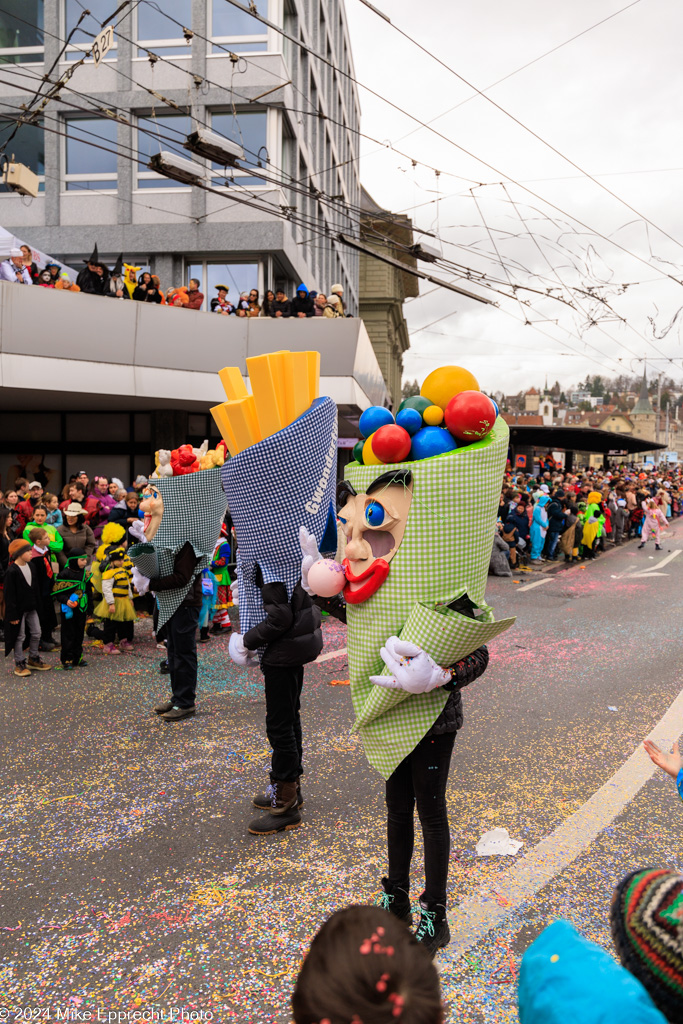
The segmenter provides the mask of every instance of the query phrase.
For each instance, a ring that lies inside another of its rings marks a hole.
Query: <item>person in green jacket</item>
[[[50,539],[49,544],[49,551],[55,555],[63,549],[64,543],[63,539],[59,534],[56,527],[47,522],[48,511],[45,505],[40,504],[35,507],[32,521],[27,524],[23,532],[23,539],[28,541],[31,530],[39,528],[45,531],[48,535]]]

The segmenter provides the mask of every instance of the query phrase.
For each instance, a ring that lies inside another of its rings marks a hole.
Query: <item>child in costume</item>
[[[668,522],[661,508],[657,506],[656,502],[654,498],[650,498],[642,503],[644,515],[644,520],[641,537],[641,542],[637,548],[642,549],[651,535],[654,537],[656,550],[662,550],[660,542],[661,538],[661,528],[667,528]]]
[[[52,634],[57,625],[57,620],[54,608],[54,601],[52,595],[54,575],[49,549],[49,535],[43,527],[36,527],[29,532],[28,539],[32,546],[33,563],[32,567],[39,591],[38,613],[41,629],[40,649],[44,651],[53,651],[58,645]]]
[[[388,875],[382,881],[381,906],[411,924],[410,870],[413,848],[413,816],[416,802],[423,831],[425,854],[425,889],[420,898],[420,917],[415,936],[432,955],[450,940],[446,911],[450,840],[445,793],[455,736],[463,721],[460,690],[485,672],[488,662],[487,643],[513,624],[514,618],[495,622],[485,596],[491,541],[497,518],[500,487],[508,450],[509,430],[491,403],[491,417],[481,440],[420,458],[421,449],[413,443],[413,460],[389,465],[350,463],[338,491],[338,516],[346,541],[344,564],[348,658],[355,723],[368,759],[384,778],[387,809]],[[302,585],[310,590],[309,577],[319,554],[302,531]],[[443,368],[443,379],[454,388],[458,379],[475,380],[459,368]],[[439,394],[430,375],[423,387],[423,395]],[[445,442],[441,427],[432,427],[440,444]],[[363,445],[363,458],[372,446],[371,439]]]
[[[229,608],[232,604],[231,583],[228,565],[231,560],[231,551],[229,542],[223,535],[223,529],[213,556],[211,568],[217,583],[217,592],[215,601],[212,632],[217,634],[232,628],[229,613]]]
[[[108,554],[106,561],[106,568],[101,567],[101,578],[103,599],[95,609],[95,614],[104,621],[104,651],[107,655],[133,651],[134,627],[136,616],[133,604],[132,579],[132,569],[125,565],[126,553],[124,547],[114,547]],[[118,635],[120,649],[116,647],[115,641]]]
[[[540,564],[544,544],[548,526],[548,515],[544,507],[551,501],[547,494],[541,494],[538,498],[533,510],[531,526],[531,561],[536,564]]]
[[[84,549],[72,549],[66,564],[57,577],[54,593],[61,601],[61,662],[64,670],[70,670],[76,667],[84,667],[88,664],[83,657],[83,643],[87,614],[89,573],[87,571],[87,558]]]
[[[4,579],[5,619],[4,625],[5,657],[13,651],[15,660],[15,675],[22,677],[30,676],[33,670],[42,671],[51,669],[40,657],[39,648],[41,633],[38,611],[40,599],[37,579],[33,567],[33,553],[30,543],[22,539],[16,539],[9,544],[9,563]],[[25,640],[28,636],[29,642],[28,664],[24,651]]]
[[[201,577],[202,601],[199,624],[200,628],[200,642],[205,643],[210,641],[209,632],[209,625],[213,618],[216,598],[218,587],[212,571],[208,568],[202,570]]]

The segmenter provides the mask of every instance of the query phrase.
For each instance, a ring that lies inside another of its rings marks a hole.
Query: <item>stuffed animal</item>
[[[182,286],[181,288],[170,290],[167,294],[167,304],[178,307],[183,307],[188,305],[189,301],[188,291],[186,286]]]
[[[155,453],[156,468],[153,477],[155,478],[159,478],[173,475],[173,470],[171,464],[171,460],[172,454],[170,450],[161,449]]]
[[[174,476],[185,475],[199,471],[199,463],[195,454],[195,449],[189,444],[185,444],[176,449],[171,452],[171,466]]]
[[[205,439],[199,448],[193,448],[196,457],[200,463],[202,459],[207,452],[209,448],[209,441]]]
[[[225,459],[224,451],[221,449],[217,449],[207,451],[200,461],[200,468],[203,470],[223,466]]]

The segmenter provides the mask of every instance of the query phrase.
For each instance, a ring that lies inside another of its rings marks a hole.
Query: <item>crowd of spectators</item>
[[[48,260],[44,267],[38,268],[29,245],[11,249],[9,258],[0,263],[0,281],[96,295],[123,300],[130,300],[197,310],[203,309],[205,298],[199,279],[193,277],[187,286],[164,288],[158,276],[123,262],[122,255],[111,270],[100,260],[96,248],[74,283],[59,263]],[[267,290],[262,300],[257,289],[240,293],[238,297],[230,298],[230,286],[221,283],[215,286],[216,295],[208,302],[209,312],[225,316],[285,318],[309,318],[313,317],[336,318],[347,316],[342,284],[332,284],[329,295],[309,290],[302,282],[291,300],[283,289]]]

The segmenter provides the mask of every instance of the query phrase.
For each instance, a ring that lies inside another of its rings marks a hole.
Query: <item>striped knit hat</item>
[[[671,1022],[683,1023],[683,876],[665,869],[645,868],[626,876],[617,886],[612,903],[611,916],[612,935],[619,957],[626,968],[641,981],[658,1007]]]

